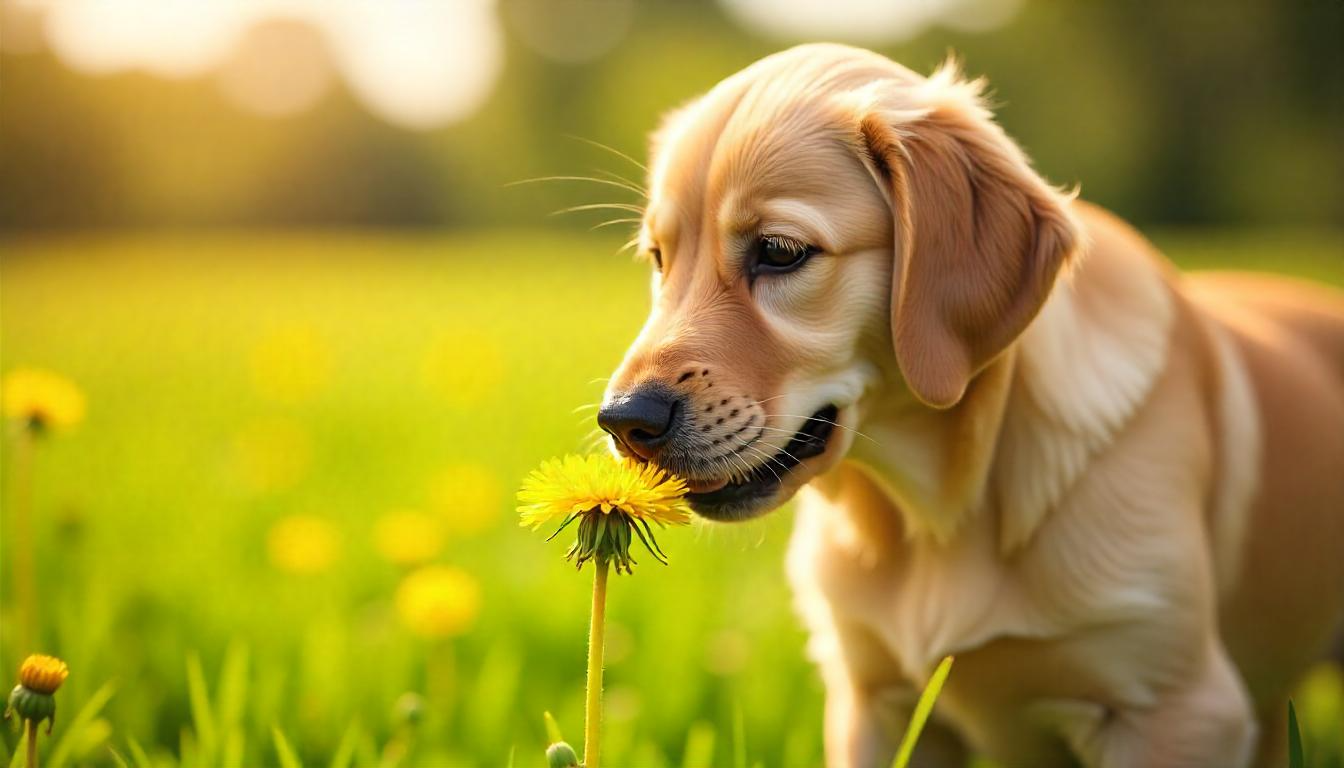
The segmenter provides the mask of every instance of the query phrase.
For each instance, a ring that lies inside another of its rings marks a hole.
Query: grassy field
[[[34,476],[42,648],[65,657],[72,669],[46,764],[278,764],[276,729],[307,766],[351,754],[359,765],[493,766],[542,764],[542,710],[553,711],[572,742],[579,742],[589,582],[560,559],[563,548],[516,527],[511,497],[520,477],[541,459],[591,445],[592,405],[646,310],[646,267],[611,254],[619,240],[541,233],[521,235],[277,234],[21,238],[4,242],[1,370],[32,364],[64,373],[85,390],[89,413],[77,429],[39,441]],[[822,687],[808,663],[781,568],[789,513],[740,527],[698,527],[661,536],[672,565],[649,562],[612,585],[605,755],[610,766],[812,766],[820,764]],[[1157,239],[1186,265],[1253,267],[1303,274],[1344,285],[1344,236],[1215,233],[1171,233]],[[453,630],[429,632],[397,595],[424,563],[451,564],[478,584],[480,605],[458,604]],[[1315,764],[1340,765],[1341,682],[1337,670],[1321,669],[1298,698]],[[15,647],[14,594],[6,566],[0,682],[29,650]],[[7,503],[2,554],[13,563],[12,507]],[[18,734],[6,729],[2,747],[12,753]]]

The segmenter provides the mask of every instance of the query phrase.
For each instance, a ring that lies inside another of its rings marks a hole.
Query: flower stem
[[[600,732],[606,596],[609,566],[607,557],[599,556],[595,560],[593,599],[590,626],[585,716],[584,768],[599,768],[600,754]]]
[[[26,727],[27,742],[26,746],[27,756],[27,768],[38,768],[38,758],[37,745],[38,731],[36,721],[29,719],[25,719]]]

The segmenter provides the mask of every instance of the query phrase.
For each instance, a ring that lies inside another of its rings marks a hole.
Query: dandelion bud
[[[45,720],[49,734],[55,715],[56,705],[53,695],[68,676],[68,666],[58,658],[44,655],[31,655],[22,663],[19,675],[20,683],[14,688],[9,697],[6,715],[12,712],[21,719],[38,724]]]
[[[579,764],[578,756],[572,747],[564,741],[551,744],[546,752],[549,768],[578,768]]]
[[[419,694],[408,692],[401,695],[395,702],[395,718],[398,723],[414,726],[420,722],[424,714],[424,700]]]

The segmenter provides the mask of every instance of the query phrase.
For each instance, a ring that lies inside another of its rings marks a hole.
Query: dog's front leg
[[[878,706],[873,696],[842,671],[827,675],[825,712],[825,743],[827,768],[867,768],[890,762],[895,750],[884,734]]]
[[[890,765],[905,729],[908,725],[918,693],[912,688],[901,684],[873,688],[867,687],[843,673],[827,674],[825,726],[827,768],[884,768]],[[968,754],[960,738],[940,723],[929,721],[912,756],[911,765],[915,768],[958,768],[965,765]]]
[[[1231,661],[1218,641],[1211,638],[1207,643],[1201,667],[1189,682],[1163,694],[1156,706],[1132,710],[1118,710],[1111,713],[1093,737],[1074,744],[1088,766],[1099,768],[1198,768],[1205,766],[1244,768],[1251,760],[1257,728],[1248,697]]]

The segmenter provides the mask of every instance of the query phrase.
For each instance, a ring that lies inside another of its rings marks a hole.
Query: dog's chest
[[[908,680],[923,680],[942,656],[974,648],[994,638],[1022,631],[1020,605],[1010,580],[987,550],[994,545],[987,537],[962,537],[954,545],[936,552],[911,550],[897,561],[866,545],[858,533],[836,529],[836,518],[808,500],[801,504],[790,556],[790,571],[802,612],[814,631],[823,634],[864,634],[882,648],[898,674]],[[840,635],[833,639],[844,646],[848,639]]]
[[[1015,758],[1009,764],[1050,765],[1061,737],[1093,728],[1112,707],[1150,705],[1154,692],[1190,663],[1187,640],[1198,624],[1189,593],[1197,582],[1188,553],[1197,546],[1177,535],[1167,547],[1171,557],[1152,559],[1152,546],[1133,548],[1144,539],[1108,530],[1097,521],[1110,513],[1104,506],[1085,514],[1062,515],[1050,523],[1048,533],[1074,546],[1041,549],[1016,558],[1001,557],[989,522],[971,523],[947,546],[920,546],[896,531],[863,530],[843,501],[812,492],[802,496],[788,565],[801,610],[813,633],[813,653],[822,666],[842,669],[860,685],[876,687],[894,685],[917,691],[942,655],[957,655],[956,673],[938,706],[981,750]],[[1118,563],[1123,567],[1068,567],[1075,564]],[[900,519],[888,508],[879,519]],[[1111,535],[1081,536],[1093,529]]]

